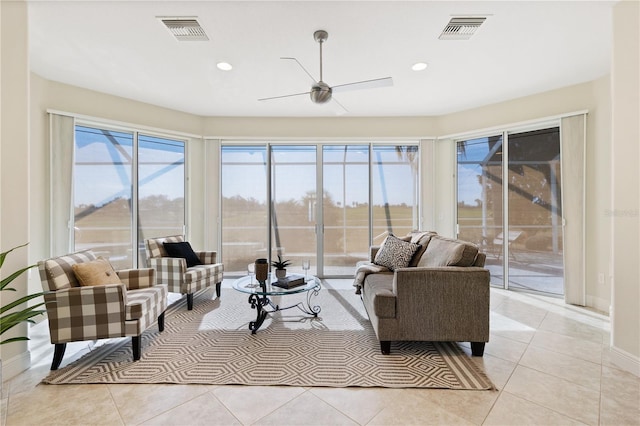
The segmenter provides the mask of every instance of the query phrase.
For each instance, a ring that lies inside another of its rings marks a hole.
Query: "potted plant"
[[[5,305],[0,305],[0,336],[15,326],[23,322],[35,323],[31,318],[44,313],[46,311],[37,309],[44,304],[44,302],[13,312],[9,311],[33,299],[45,294],[41,292],[22,297]],[[1,280],[0,285],[0,291],[16,291],[16,289],[8,286],[13,280],[17,278],[26,271],[37,265],[31,265],[18,270]],[[0,253],[0,268],[1,268],[7,255],[17,249],[26,246],[28,243],[13,248],[7,251]],[[25,336],[20,336],[11,338],[0,340],[0,344],[4,344],[17,341],[30,340]]]
[[[277,278],[284,278],[286,275],[286,267],[290,265],[292,261],[288,260],[282,260],[280,255],[278,255],[278,259],[276,262],[275,260],[271,262],[271,264],[275,269],[275,273]]]

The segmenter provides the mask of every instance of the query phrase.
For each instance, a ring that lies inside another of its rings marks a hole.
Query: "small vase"
[[[275,272],[276,277],[279,279],[286,277],[286,269],[276,269]]]
[[[268,259],[264,259],[260,258],[262,259],[256,259],[255,264],[255,270],[256,278],[259,283],[262,283],[266,281],[268,277],[268,273],[269,267],[267,260]]]

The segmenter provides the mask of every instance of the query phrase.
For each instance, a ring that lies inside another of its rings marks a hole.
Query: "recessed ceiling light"
[[[221,70],[226,71],[232,70],[232,65],[226,62],[220,62],[216,64],[217,68]]]
[[[419,63],[415,63],[412,67],[412,70],[416,71],[420,71],[425,70],[428,66],[428,64],[423,62],[417,62]]]

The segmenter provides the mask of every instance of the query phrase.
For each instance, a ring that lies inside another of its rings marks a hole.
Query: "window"
[[[561,208],[560,173],[560,147],[559,126],[543,129],[521,132],[506,132],[502,134],[457,142],[457,198],[458,238],[479,244],[488,255],[485,267],[491,270],[492,284],[507,288],[514,288],[563,295],[563,240]]]
[[[184,142],[129,132],[76,125],[75,130],[75,156],[73,180],[74,193],[74,250],[92,249],[97,254],[107,257],[116,268],[135,268],[144,257],[143,237],[183,233],[184,224],[184,195],[185,151]]]
[[[267,258],[269,216],[268,197],[267,146],[226,145],[221,148],[221,166],[222,226],[222,249],[226,274],[243,274],[247,272],[247,265],[254,262],[256,258]]]
[[[247,265],[259,257],[276,258],[278,254],[292,261],[291,272],[301,272],[302,260],[311,260],[311,273],[323,276],[350,276],[358,260],[366,259],[373,235],[379,243],[387,231],[403,235],[418,226],[418,146],[406,144],[344,144],[300,143],[252,145],[223,143],[221,151],[222,223],[222,247],[226,271],[229,275],[246,273]]]
[[[418,216],[418,147],[402,145],[374,145],[372,151],[372,218],[373,244],[381,244],[386,230],[397,235],[405,235],[412,230],[417,228]]]

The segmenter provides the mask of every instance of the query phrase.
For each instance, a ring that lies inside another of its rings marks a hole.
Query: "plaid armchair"
[[[132,336],[133,360],[139,360],[141,353],[141,334],[157,320],[159,331],[164,330],[164,315],[167,305],[167,286],[155,284],[155,272],[152,268],[115,271],[121,284],[87,285],[81,286],[73,269],[73,265],[93,261],[98,259],[92,251],[88,250],[44,260],[37,263],[42,284],[48,317],[51,343],[55,345],[54,355],[51,370],[57,370],[62,360],[68,342]]]
[[[216,295],[219,299],[221,292],[221,286],[224,268],[222,263],[217,263],[217,251],[194,251],[197,257],[202,264],[188,267],[185,258],[169,257],[164,247],[163,242],[172,243],[185,241],[183,235],[176,235],[145,240],[147,267],[155,268],[159,282],[166,283],[170,292],[186,294],[188,311],[193,309],[193,293],[215,284],[216,288]]]

